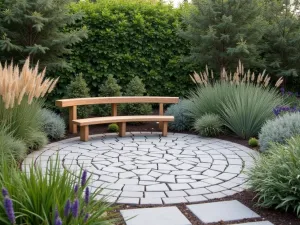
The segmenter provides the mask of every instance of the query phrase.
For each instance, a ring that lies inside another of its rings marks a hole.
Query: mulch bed
[[[210,223],[210,225],[227,225],[235,223],[251,222],[267,220],[271,222],[275,225],[300,225],[300,219],[296,217],[295,213],[289,212],[285,212],[277,210],[261,208],[256,206],[256,202],[254,198],[256,194],[250,191],[244,191],[234,195],[219,199],[210,200],[206,202],[211,202],[231,200],[237,200],[247,206],[262,217],[259,219],[250,219],[237,221],[225,222],[222,221],[218,223]],[[121,217],[120,210],[124,209],[145,208],[156,207],[160,207],[177,206],[180,210],[189,220],[193,225],[205,225],[197,218],[187,209],[186,204],[162,205],[131,205],[121,204],[123,205],[118,205],[118,209],[114,211]],[[145,123],[141,124],[127,124],[127,132],[140,131],[159,131],[157,123]],[[223,135],[217,138],[221,139],[226,140],[243,145],[249,147],[247,141],[231,135]],[[107,129],[108,125],[96,125],[94,126],[90,126],[90,135],[94,134],[109,133]],[[78,136],[78,134],[67,134],[65,138],[69,138]],[[124,221],[120,222],[115,225],[125,225]],[[187,133],[194,134],[192,131],[182,132],[183,133]],[[206,203],[204,202],[198,202],[201,203]]]

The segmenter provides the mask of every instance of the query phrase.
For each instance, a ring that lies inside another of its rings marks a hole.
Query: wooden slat
[[[178,97],[169,97],[149,96],[124,96],[122,97],[102,97],[84,98],[64,99],[56,101],[56,106],[61,107],[77,106],[82,105],[103,104],[110,104],[117,103],[115,104],[128,103],[162,103],[167,104],[176,103],[180,102]]]
[[[172,116],[118,116],[114,117],[103,117],[89,118],[83,119],[73,120],[73,123],[82,126],[100,124],[114,123],[131,122],[153,122],[168,121],[166,122],[174,121],[174,117]]]

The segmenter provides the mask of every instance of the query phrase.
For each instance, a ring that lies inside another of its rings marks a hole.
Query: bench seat
[[[174,117],[172,116],[156,115],[146,115],[144,116],[117,116],[101,117],[78,119],[72,121],[74,125],[75,124],[80,126],[80,140],[83,141],[88,141],[89,137],[89,125],[116,123],[120,124],[119,131],[119,136],[125,136],[126,132],[126,122],[162,122],[162,134],[163,136],[167,136],[168,124],[168,122],[174,121]]]

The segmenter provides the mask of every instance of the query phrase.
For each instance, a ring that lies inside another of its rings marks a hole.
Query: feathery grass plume
[[[14,66],[13,62],[8,66],[7,62],[3,65],[0,64],[0,95],[2,98],[6,109],[13,108],[17,104],[19,105],[24,97],[24,96],[28,96],[28,104],[31,104],[33,100],[42,97],[44,97],[46,93],[50,93],[54,88],[57,83],[59,78],[55,79],[44,79],[46,71],[46,69],[39,73],[39,67],[38,63],[34,68],[30,68],[30,60],[28,57],[21,71],[20,71],[18,66]]]
[[[257,76],[249,70],[246,73],[243,65],[240,60],[239,63],[235,73],[233,75],[230,71],[229,75],[225,68],[222,69],[220,75],[220,80],[223,81],[228,82],[232,84],[238,85],[242,83],[251,83],[265,87],[267,87],[270,83],[270,79],[272,78],[268,75],[266,75],[266,70],[263,71],[263,73],[259,73]],[[194,83],[206,86],[209,84],[211,84],[215,83],[216,79],[214,77],[213,71],[209,72],[207,65],[206,68],[204,72],[200,72],[200,74],[196,73],[195,71],[193,75],[189,75]],[[279,87],[282,83],[284,78],[280,77],[277,81],[275,85],[275,87]]]

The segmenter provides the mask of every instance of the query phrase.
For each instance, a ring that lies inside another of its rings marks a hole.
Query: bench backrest
[[[81,98],[67,99],[57,100],[56,102],[56,106],[61,107],[79,106],[82,105],[103,104],[113,104],[132,103],[152,103],[167,104],[178,103],[180,98],[176,97],[164,97],[154,96],[156,97],[148,96],[123,96],[121,97],[99,97]]]

